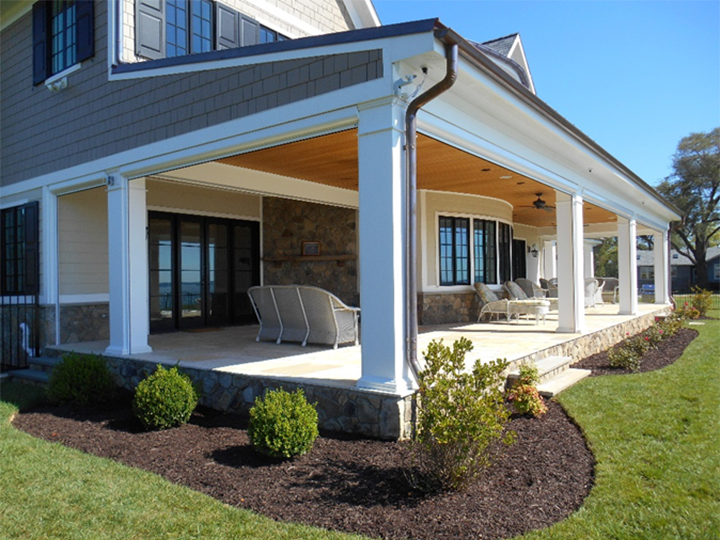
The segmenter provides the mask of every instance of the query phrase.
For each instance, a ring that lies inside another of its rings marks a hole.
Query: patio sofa
[[[485,284],[477,282],[473,286],[482,304],[478,318],[479,323],[485,314],[491,314],[504,315],[509,322],[514,316],[518,322],[521,315],[534,315],[536,324],[541,319],[545,322],[545,316],[548,312],[550,307],[550,301],[542,299],[530,299],[516,300],[501,299]]]
[[[359,341],[359,308],[349,307],[333,294],[318,287],[291,285],[253,286],[247,291],[260,326],[256,341],[265,340],[275,340],[279,345],[282,341],[301,342],[304,347],[308,343],[321,344],[332,344],[335,349],[341,344],[351,342],[357,345]]]

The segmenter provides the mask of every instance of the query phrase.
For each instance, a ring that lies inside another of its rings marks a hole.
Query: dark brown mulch
[[[144,432],[130,410],[128,395],[102,410],[64,406],[41,408],[17,415],[13,425],[33,435],[153,472],[235,506],[247,508],[280,521],[288,521],[391,539],[493,539],[510,537],[558,522],[580,507],[594,482],[594,460],[579,430],[557,402],[548,401],[549,412],[539,419],[521,417],[513,419],[508,427],[517,433],[517,442],[500,456],[479,481],[461,493],[424,495],[410,488],[402,466],[408,462],[406,444],[321,436],[309,454],[284,463],[257,455],[249,444],[243,418],[203,409],[196,412],[187,426],[160,432]],[[685,328],[644,357],[641,371],[657,370],[675,361],[698,332]],[[593,369],[593,374],[624,373],[608,365],[606,352],[585,359],[574,366]]]
[[[642,357],[639,372],[646,372],[661,369],[673,363],[681,356],[688,345],[699,334],[695,329],[683,328],[672,337],[662,341],[656,349],[651,349]],[[588,357],[573,365],[574,368],[592,369],[591,376],[626,374],[633,373],[629,370],[610,366],[608,352],[604,351]]]
[[[560,521],[580,506],[593,484],[594,460],[579,430],[556,402],[548,402],[549,412],[540,419],[518,418],[512,420],[509,427],[517,433],[517,439],[474,486],[461,493],[422,495],[408,486],[403,467],[407,446],[402,443],[320,437],[309,454],[287,462],[279,462],[257,455],[249,444],[243,419],[203,409],[194,415],[189,425],[161,432],[143,432],[125,403],[103,411],[66,407],[46,407],[17,415],[13,425],[33,435],[153,472],[235,506],[247,508],[277,520],[302,523],[382,538],[452,539],[505,538]]]

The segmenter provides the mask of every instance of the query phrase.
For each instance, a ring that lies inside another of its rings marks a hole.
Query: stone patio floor
[[[354,386],[361,375],[361,346],[342,346],[335,350],[326,346],[302,346],[296,343],[255,342],[258,326],[244,326],[204,330],[199,332],[180,332],[152,335],[148,338],[153,353],[131,355],[130,358],[151,362],[212,370],[267,378],[268,377],[337,388],[349,388]],[[448,346],[462,336],[471,340],[475,349],[466,357],[469,366],[478,358],[487,361],[502,358],[512,361],[534,356],[540,351],[578,339],[579,334],[557,333],[557,312],[551,312],[544,323],[536,325],[534,320],[484,322],[476,324],[459,324],[420,327],[418,339],[418,357],[422,360],[422,354],[431,340],[443,339]],[[637,316],[618,315],[618,305],[607,304],[586,310],[586,330],[582,335],[597,333],[635,318],[666,310],[670,306],[640,303]],[[107,340],[91,342],[67,344],[51,348],[56,350],[103,354],[108,344]]]

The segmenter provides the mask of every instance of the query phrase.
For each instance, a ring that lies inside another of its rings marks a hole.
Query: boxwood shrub
[[[199,393],[188,376],[180,372],[176,366],[168,370],[158,365],[156,371],[140,382],[135,391],[132,405],[136,415],[147,430],[160,430],[175,427],[187,422],[198,403]]]
[[[83,405],[106,401],[114,396],[116,389],[116,385],[103,357],[95,354],[81,354],[73,352],[63,356],[61,361],[53,369],[49,382],[48,395],[50,399],[57,402],[72,403]]]

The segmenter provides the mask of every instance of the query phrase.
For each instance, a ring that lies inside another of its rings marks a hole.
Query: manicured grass
[[[600,377],[588,379],[560,395],[559,400],[584,431],[597,460],[596,484],[582,508],[567,520],[543,531],[527,535],[522,538],[575,539],[720,539],[720,321],[705,320],[701,326],[692,326],[701,333],[675,364],[659,371],[633,375]],[[714,310],[709,316],[718,317],[720,313]]]
[[[0,406],[0,539],[106,540],[155,539],[232,539],[248,538],[264,540],[304,538],[330,540],[361,538],[304,526],[278,523],[250,512],[227,506],[209,497],[169,482],[158,476],[55,444],[34,438],[9,426],[9,418],[21,407],[28,404],[29,390],[23,385],[3,383],[0,389],[3,401]]]
[[[527,539],[720,539],[720,320],[706,320],[702,326],[693,326],[701,333],[677,363],[663,370],[643,374],[589,378],[560,395],[559,400],[582,427],[597,459],[596,485],[582,508],[564,521],[548,529],[526,535]],[[232,508],[203,495],[168,482],[157,476],[31,437],[10,427],[7,420],[17,409],[42,398],[36,390],[13,384],[3,384],[0,393],[0,539],[160,539],[165,538],[342,539],[359,538],[307,527],[277,523],[246,511]],[[716,310],[709,315],[719,317]]]

